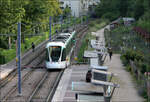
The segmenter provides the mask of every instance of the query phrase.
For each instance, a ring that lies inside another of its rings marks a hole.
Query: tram
[[[71,32],[63,33],[58,34],[54,39],[46,44],[46,68],[49,69],[63,69],[67,67],[70,63],[70,59],[74,46],[76,32],[74,31]]]

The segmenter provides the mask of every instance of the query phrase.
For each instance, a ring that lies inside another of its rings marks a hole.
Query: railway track
[[[63,70],[60,71],[48,72],[47,71],[37,86],[28,99],[27,102],[35,102],[39,101],[44,102],[50,102],[54,94],[60,79],[63,73]]]
[[[0,90],[2,88],[8,83],[16,77],[18,73],[16,68],[11,74],[10,72],[10,75],[6,77],[6,78],[1,80],[0,83]],[[31,67],[36,66],[41,63],[41,62],[44,58],[45,52],[42,52],[44,53],[39,56],[33,59],[30,63],[26,64],[26,66],[33,66]],[[23,70],[27,67],[23,67],[23,65],[21,70]]]
[[[73,55],[71,59],[72,60],[72,63],[71,64],[79,64],[79,63],[76,63],[76,61],[74,60],[74,57],[76,57],[78,54],[79,51],[79,52],[82,44],[82,41],[83,41],[82,39],[85,37],[85,35],[87,34],[87,31],[88,31],[88,26],[85,25],[85,27],[82,28],[80,28],[80,31],[79,34],[77,35],[77,38],[76,38],[76,44],[75,44],[75,48],[74,49]],[[82,64],[85,64],[85,63],[82,63]],[[73,57],[73,56],[75,56]]]
[[[11,75],[5,79],[6,80],[1,81],[0,85],[1,95],[0,100],[4,101],[5,102],[5,100],[7,100],[10,95],[15,91],[17,90],[17,76],[18,78],[16,70],[14,73],[10,73],[13,75]],[[34,68],[30,68],[26,70],[24,67],[21,71],[22,75],[22,84],[23,84],[25,80],[29,78],[29,76],[36,70]],[[44,57],[44,53],[42,54],[38,57],[38,58],[34,60],[28,65],[33,66],[43,65],[44,63],[41,64],[41,60],[42,61]]]
[[[33,70],[28,72],[22,79],[22,95],[20,96],[18,96],[17,87],[17,85],[10,90],[7,94],[2,100],[2,102],[10,102],[8,101],[20,102],[24,101],[25,102],[34,102],[41,101],[43,102],[48,101],[46,102],[51,101],[52,98],[55,91],[55,89],[56,89],[60,79],[63,72],[64,71],[54,71],[50,72],[44,69],[44,70],[42,69],[37,70],[39,71],[33,71]]]

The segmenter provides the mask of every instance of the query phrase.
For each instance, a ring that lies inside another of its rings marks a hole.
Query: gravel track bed
[[[3,99],[10,91],[11,90],[16,87],[18,78],[18,76],[16,76],[12,79],[14,80],[9,81],[4,87],[0,89],[0,94],[1,92],[0,96],[0,99]],[[22,73],[22,78],[30,71],[32,70],[30,69],[26,70],[23,70]]]
[[[59,71],[55,72],[51,72],[47,73],[49,74],[46,79],[42,85],[39,89],[37,93],[36,92],[36,96],[35,94],[32,100],[32,102],[38,102],[36,101],[42,102],[46,102],[47,97],[49,94],[49,93],[52,89],[56,80],[58,75],[60,71],[58,72]]]
[[[18,96],[18,90],[17,90],[11,94],[7,100],[9,102],[9,101],[16,102],[26,102],[26,100],[27,100],[29,96],[32,92],[38,83],[42,78],[46,71],[46,70],[45,70],[38,69],[34,70],[32,74],[31,73],[27,80],[24,81],[22,85],[22,95],[20,96]]]
[[[13,90],[17,87],[18,81],[18,77],[17,72],[13,72],[17,74],[10,80],[5,84],[7,85],[4,85],[4,86],[0,88],[1,93],[0,96],[0,100],[6,101],[2,99],[6,99],[5,98],[11,90]],[[28,66],[35,66],[40,65],[40,66],[44,64],[43,60],[44,56],[45,56],[45,52],[42,54],[37,58],[31,62]],[[28,68],[24,68],[21,72],[22,85],[24,82],[23,81],[24,77],[28,74],[30,75],[36,70],[34,69]],[[42,61],[43,63],[41,63]]]

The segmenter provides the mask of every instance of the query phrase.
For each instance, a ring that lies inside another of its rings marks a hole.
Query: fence
[[[130,60],[131,70],[131,71],[136,77],[138,81],[141,81],[140,87],[142,87],[138,89],[138,91],[140,94],[143,93],[144,90],[142,89],[148,89],[146,90],[147,92],[148,97],[150,97],[150,78],[149,80],[148,75],[146,76],[140,72],[139,68],[138,68],[134,62]]]
[[[134,31],[144,38],[147,42],[150,42],[150,33],[144,29],[140,27],[134,27],[133,30]]]

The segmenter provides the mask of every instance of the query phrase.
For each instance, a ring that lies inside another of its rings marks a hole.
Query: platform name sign
[[[98,80],[105,81],[107,80],[107,75],[105,74],[100,73],[96,72],[93,72],[92,77],[94,80]]]

